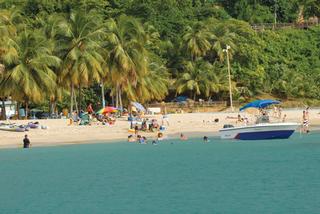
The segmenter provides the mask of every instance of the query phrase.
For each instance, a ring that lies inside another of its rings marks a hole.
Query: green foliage
[[[23,0],[19,1],[9,0],[0,0],[0,63],[5,69],[0,76],[0,97],[11,96],[20,101],[43,102],[57,103],[58,108],[66,108],[69,104],[67,100],[86,106],[88,102],[99,104],[100,88],[96,86],[102,84],[108,93],[115,98],[117,105],[121,106],[131,100],[146,102],[165,99],[166,95],[187,94],[191,99],[202,98],[228,99],[228,80],[226,46],[230,46],[228,52],[231,66],[232,86],[236,99],[243,100],[263,94],[267,94],[283,98],[297,98],[320,99],[319,87],[320,83],[320,27],[316,26],[308,29],[284,29],[276,31],[267,31],[256,32],[251,28],[250,23],[273,23],[276,14],[277,22],[294,22],[302,17],[306,20],[310,17],[319,15],[319,0],[242,0],[238,1],[206,0],[107,0]]]

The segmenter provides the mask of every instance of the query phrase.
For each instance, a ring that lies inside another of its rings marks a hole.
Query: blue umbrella
[[[247,104],[239,109],[241,110],[239,111],[242,111],[248,108],[264,108],[270,105],[275,104],[279,104],[280,102],[281,101],[273,100],[256,100],[252,102]]]
[[[143,106],[143,105],[137,102],[131,102],[134,107],[136,107],[136,109],[138,109],[140,111],[146,112],[146,110]]]
[[[189,97],[183,96],[179,96],[175,98],[171,101],[176,102],[186,102],[188,98]]]

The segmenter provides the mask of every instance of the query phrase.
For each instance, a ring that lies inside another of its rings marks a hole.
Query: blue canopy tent
[[[248,108],[264,108],[270,105],[275,104],[279,104],[280,102],[281,101],[273,100],[256,100],[252,102],[251,102],[240,108],[240,111],[242,111]]]
[[[175,97],[172,101],[173,102],[186,102],[188,98],[189,97],[183,96],[177,96],[179,97]]]
[[[137,102],[131,102],[131,103],[137,110],[141,111],[146,112],[146,110],[143,105]]]

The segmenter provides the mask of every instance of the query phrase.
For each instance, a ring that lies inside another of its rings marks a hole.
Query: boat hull
[[[257,124],[255,125],[238,127],[226,128],[220,130],[220,135],[222,139],[229,139],[250,140],[255,140],[276,139],[286,139],[290,137],[294,132],[297,128],[299,124],[295,123],[276,123],[272,124]]]

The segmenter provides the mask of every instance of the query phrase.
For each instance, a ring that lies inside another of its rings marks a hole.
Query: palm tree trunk
[[[0,99],[2,100],[2,107],[1,112],[3,121],[4,120],[6,120],[6,113],[5,102],[5,98]]]
[[[26,105],[25,110],[25,119],[28,119],[29,103],[27,99],[25,102],[25,107]]]
[[[112,99],[112,106],[115,106],[115,102],[114,95],[113,93],[111,97]]]
[[[102,103],[102,108],[104,108],[106,106],[105,99],[104,84],[102,80],[101,85],[101,89]]]
[[[78,102],[77,103],[77,98],[75,90],[74,91],[73,93],[75,94],[73,95],[74,99],[75,107],[77,112],[79,113]]]
[[[81,82],[79,85],[78,97],[79,95],[79,114],[80,116],[80,112],[82,109],[82,104],[81,106],[82,102],[81,104],[82,100],[82,96],[81,91],[82,87],[81,86]]]
[[[74,111],[73,107],[74,103],[73,104],[74,99],[73,95],[74,97],[74,86],[72,82],[71,84],[71,93],[70,108],[70,117],[73,111]]]
[[[299,7],[299,11],[297,19],[297,23],[300,24],[304,23],[304,5],[300,5]]]
[[[116,108],[120,107],[119,106],[119,95],[118,97],[119,86],[116,86]]]
[[[20,118],[20,114],[19,110],[20,108],[20,104],[18,100],[17,102],[17,107],[16,105],[17,111],[17,116],[19,120]]]
[[[51,98],[50,105],[50,116],[55,115],[56,104],[56,100],[54,97],[52,100]]]
[[[122,92],[120,87],[119,90],[119,102],[121,110],[123,109],[122,100]]]

